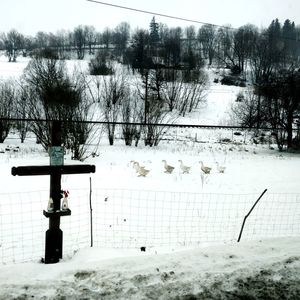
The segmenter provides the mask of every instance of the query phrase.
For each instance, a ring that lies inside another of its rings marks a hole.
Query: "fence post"
[[[90,178],[90,192],[89,196],[90,212],[90,236],[91,242],[90,247],[93,247],[93,217],[92,200],[92,185],[91,176]]]
[[[240,232],[237,242],[241,242],[240,241],[244,227],[246,220],[253,210],[257,203],[258,203],[265,193],[266,193],[267,189],[265,189],[258,199],[256,201],[248,213],[244,218]]]

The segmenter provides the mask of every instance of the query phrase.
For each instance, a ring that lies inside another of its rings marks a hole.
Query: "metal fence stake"
[[[253,210],[256,205],[260,200],[266,192],[267,190],[266,188],[254,204],[248,213],[244,218],[240,232],[237,242],[241,242],[240,241],[244,227],[246,220]]]

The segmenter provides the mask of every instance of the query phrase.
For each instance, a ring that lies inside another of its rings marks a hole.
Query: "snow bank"
[[[60,264],[46,265],[35,263],[2,266],[0,276],[0,299],[26,299],[30,298],[47,299],[300,299],[300,259],[299,252],[300,238],[285,238],[283,239],[273,239],[229,245],[188,250],[169,253],[158,254],[145,252],[121,252],[98,249],[83,249],[70,259],[65,259]]]

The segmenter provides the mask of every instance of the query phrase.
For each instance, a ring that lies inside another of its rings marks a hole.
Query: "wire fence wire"
[[[61,228],[63,232],[63,257],[71,257],[77,250],[91,246],[91,237],[94,246],[104,248],[136,248],[157,249],[164,248],[197,247],[209,245],[216,243],[236,243],[244,217],[248,212],[259,195],[255,194],[210,194],[157,191],[114,189],[103,189],[97,188],[92,191],[91,199],[89,190],[80,190],[72,191],[72,196],[69,202],[72,215],[61,219]],[[34,192],[0,194],[0,260],[1,264],[41,260],[44,255],[45,232],[48,228],[48,219],[43,216],[42,211],[47,207],[48,191],[32,191]],[[274,194],[266,193],[257,205],[247,220],[241,241],[273,237],[292,236],[300,236],[300,194]],[[90,198],[92,202],[93,219],[91,219]]]

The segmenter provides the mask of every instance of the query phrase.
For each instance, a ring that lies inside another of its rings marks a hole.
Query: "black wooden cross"
[[[53,210],[49,211],[44,210],[42,214],[49,218],[49,228],[46,232],[45,253],[44,263],[57,263],[62,256],[63,234],[62,230],[60,228],[60,217],[62,216],[71,215],[71,209],[61,210],[61,199],[63,193],[61,189],[61,175],[66,174],[93,173],[95,172],[95,165],[66,165],[60,164],[62,165],[29,166],[13,167],[11,171],[12,175],[26,176],[39,175],[50,175],[50,197],[53,201]],[[52,126],[52,147],[61,147],[61,122],[57,121],[53,121]]]

